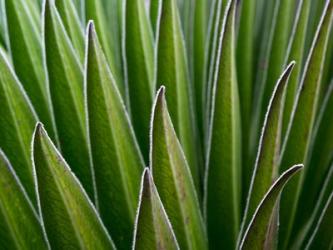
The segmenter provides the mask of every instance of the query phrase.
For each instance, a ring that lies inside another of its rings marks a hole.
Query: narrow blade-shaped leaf
[[[86,78],[85,95],[87,106],[88,126],[92,157],[95,175],[97,194],[97,206],[102,218],[113,237],[118,248],[128,249],[133,238],[132,231],[135,218],[135,213],[138,200],[140,185],[140,176],[145,166],[120,94],[118,90],[114,79],[108,67],[106,59],[98,42],[93,23],[90,22],[87,30],[88,42],[86,68]]]
[[[44,8],[44,37],[46,61],[52,102],[55,114],[55,118],[59,137],[60,145],[63,154],[87,191],[90,197],[93,198],[93,191],[92,176],[89,157],[86,130],[86,125],[84,113],[83,84],[83,71],[82,66],[74,50],[57,11],[52,0],[46,0]]]
[[[199,164],[200,156],[197,152],[198,146],[196,134],[196,130],[194,124],[194,116],[191,95],[191,90],[186,53],[177,4],[177,0],[162,0],[161,13],[158,25],[157,44],[157,70],[156,83],[157,87],[165,85],[168,90],[167,100],[169,104],[170,115],[177,134],[184,149],[185,155],[189,164],[196,188],[199,190]]]
[[[143,174],[141,186],[140,200],[138,209],[137,213],[136,224],[135,230],[134,237],[133,249],[143,250],[150,249],[152,250],[157,249],[179,249],[173,230],[157,191],[150,172],[149,169],[146,169]]]
[[[267,231],[270,223],[274,208],[279,198],[279,196],[287,182],[300,170],[303,168],[303,165],[295,165],[286,171],[278,178],[267,192],[257,208],[247,229],[239,249],[265,249]]]
[[[48,136],[42,125],[38,123],[33,136],[32,147],[32,153],[36,182],[39,205],[39,212],[44,222],[45,227],[51,247],[55,249],[71,248],[82,249],[115,249],[111,239],[101,221],[93,205],[79,182]]]
[[[190,170],[172,124],[164,94],[165,90],[162,86],[157,94],[152,117],[151,146],[150,164],[157,189],[174,229],[178,243],[182,249],[207,249],[207,239],[195,188],[191,175]]]
[[[78,13],[73,1],[63,0],[56,0],[55,3],[67,32],[70,39],[76,52],[79,56],[79,57],[82,61],[84,57],[84,30],[80,21]]]
[[[125,61],[127,72],[127,83],[130,99],[130,108],[134,129],[145,159],[148,159],[149,143],[149,128],[150,114],[153,98],[154,88],[153,84],[154,70],[154,59],[153,36],[146,9],[145,2],[144,0],[125,0],[125,37],[123,46],[125,50]]]
[[[35,197],[31,162],[29,148],[30,148],[31,136],[34,130],[34,125],[38,119],[36,114],[19,81],[15,75],[4,54],[0,51],[0,132],[0,146],[3,150],[11,162],[20,180],[23,184],[30,198],[35,205],[36,200]]]
[[[149,13],[151,25],[154,36],[155,37],[156,37],[157,27],[157,25],[160,13],[161,1],[163,0],[150,0]]]
[[[113,75],[118,86],[120,92],[125,99],[125,86],[123,80],[121,69],[121,47],[119,43],[119,38],[116,36],[117,32],[111,32],[112,28],[108,26],[106,15],[103,7],[102,0],[86,0],[85,3],[86,17],[86,21],[90,20],[94,20],[96,27],[96,31],[101,42],[101,45],[108,61],[112,75]],[[113,10],[117,12],[119,10]]]
[[[6,13],[8,34],[10,51],[15,71],[23,86],[30,98],[35,108],[40,120],[44,122],[51,136],[54,137],[54,124],[52,114],[51,104],[49,100],[49,96],[47,88],[45,73],[43,65],[41,29],[39,18],[38,7],[35,1],[15,0],[5,0],[5,9]]]
[[[332,24],[333,12],[333,1],[327,1],[322,18],[320,23],[305,67],[303,76],[296,99],[290,124],[282,150],[280,168],[282,172],[289,166],[299,162],[307,162],[309,146],[313,128],[314,120],[316,113],[322,73],[322,69],[325,61],[325,55],[329,33]],[[283,244],[282,249],[287,247],[295,216],[300,188],[302,183],[303,175],[300,175],[292,180],[286,191],[281,198],[281,207],[280,218],[281,222],[280,231],[280,244]]]
[[[0,149],[0,217],[1,221],[0,226],[0,245],[9,249],[48,249],[48,244],[39,219],[35,211],[8,160],[2,151]]]
[[[246,228],[260,202],[270,187],[274,179],[276,179],[278,172],[278,162],[280,154],[283,106],[283,94],[288,82],[289,77],[295,64],[292,61],[283,73],[277,83],[270,102],[264,123],[260,140],[258,152],[248,196],[247,204],[243,221],[242,230]]]
[[[236,6],[236,1],[229,1],[227,8],[219,43],[219,54],[217,58],[212,104],[209,141],[207,153],[207,164],[205,180],[205,202],[204,206],[207,223],[210,247],[215,247],[234,248],[239,228],[240,216],[240,194],[241,184],[240,165],[241,157],[240,153],[241,147],[240,137],[241,131],[240,126],[238,90],[235,69],[234,32],[234,26]]]

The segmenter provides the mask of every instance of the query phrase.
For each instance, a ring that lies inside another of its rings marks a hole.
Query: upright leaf
[[[83,75],[82,66],[74,50],[57,11],[52,0],[46,0],[44,8],[44,37],[46,61],[51,95],[60,144],[61,149],[63,154],[80,180],[91,198],[93,197],[93,191],[92,176],[89,157],[86,130],[86,125],[84,113],[83,86]]]
[[[142,179],[141,186],[140,200],[136,218],[136,225],[135,229],[134,238],[133,249],[152,249],[150,250],[159,249],[179,249],[173,230],[163,206],[157,191],[150,172],[149,169],[145,169]]]
[[[269,189],[274,179],[276,179],[278,172],[278,162],[280,154],[282,121],[283,115],[283,94],[288,82],[289,77],[295,64],[292,61],[283,73],[277,83],[269,104],[261,135],[257,157],[248,194],[248,198],[244,217],[243,221],[242,230],[247,226],[255,211],[265,194]],[[242,235],[242,231],[240,235]]]
[[[125,97],[125,88],[122,75],[121,68],[121,48],[118,37],[115,35],[118,34],[114,31],[112,31],[112,24],[110,28],[107,22],[106,14],[103,7],[102,0],[85,0],[86,21],[90,20],[94,20],[96,27],[96,31],[101,42],[101,45],[108,61],[110,68],[111,72],[114,77],[119,90],[123,97]],[[119,10],[113,10],[117,12]]]
[[[164,87],[161,87],[157,94],[152,116],[151,147],[150,164],[157,189],[172,224],[179,244],[181,249],[207,249],[207,239],[195,188],[191,175],[190,170],[172,124],[164,94]]]
[[[325,59],[325,55],[329,33],[332,24],[333,10],[333,1],[329,0],[325,7],[324,12],[313,43],[304,71],[303,77],[301,82],[293,111],[291,121],[282,150],[280,166],[282,172],[289,166],[298,162],[306,162],[308,158],[308,150],[313,128],[314,120],[316,113],[323,67]],[[281,249],[286,248],[288,243],[296,211],[300,188],[302,183],[301,175],[291,181],[290,185],[288,185],[287,190],[281,197],[281,209],[280,218],[281,222],[280,233],[280,239]]]
[[[239,248],[243,250],[248,249],[265,249],[267,231],[270,223],[271,217],[273,213],[274,208],[277,204],[279,196],[287,182],[300,170],[303,168],[303,165],[296,165],[291,168],[287,170],[275,181],[267,192],[257,208],[248,227],[246,231],[243,239]]]
[[[38,123],[33,136],[32,147],[32,152],[39,205],[39,211],[40,215],[43,220],[50,244],[52,248],[57,249],[71,248],[76,249],[115,249],[112,241],[101,221],[95,209],[81,185],[48,136],[42,125]]]
[[[92,157],[95,175],[97,194],[98,199],[96,203],[102,218],[113,237],[118,248],[128,249],[133,238],[132,232],[139,193],[141,172],[144,168],[144,163],[139,149],[126,111],[120,94],[118,90],[113,76],[110,72],[108,65],[96,36],[93,23],[89,23],[87,31],[88,40],[86,60],[85,93],[88,121],[88,126]]]
[[[0,217],[1,221],[0,226],[0,245],[9,249],[48,249],[48,243],[37,214],[35,211],[8,160],[2,151],[0,149]]]
[[[217,59],[213,92],[209,141],[207,153],[207,164],[205,180],[205,202],[204,206],[207,223],[210,247],[214,248],[218,247],[231,248],[235,247],[237,235],[239,230],[241,177],[240,172],[240,152],[241,148],[240,137],[241,131],[240,127],[238,87],[236,77],[234,44],[235,28],[234,24],[235,20],[236,1],[231,0],[228,4],[222,30],[220,35],[219,52]]]
[[[43,66],[42,48],[41,29],[39,19],[38,7],[35,1],[15,0],[5,0],[5,9],[6,13],[8,34],[10,51],[15,71],[36,110],[37,114],[44,123],[53,138],[54,136],[54,128],[51,105],[46,82],[45,72]]]
[[[63,0],[55,0],[55,4],[63,22],[65,28],[76,52],[79,56],[79,57],[82,61],[84,57],[84,34],[82,24],[81,24],[77,10],[73,1]]]
[[[189,79],[188,64],[187,65],[186,53],[177,4],[177,0],[162,0],[161,13],[159,17],[159,22],[157,38],[157,70],[156,83],[157,87],[165,85],[169,92],[167,99],[169,106],[170,114],[177,134],[184,149],[185,155],[188,160],[195,185],[199,191],[199,178],[198,174],[199,168],[199,161],[200,157],[197,153],[197,140],[193,117],[193,109],[191,97],[191,87]]]
[[[156,37],[157,27],[157,25],[160,13],[160,9],[162,1],[163,0],[150,0],[149,13],[151,25],[154,36],[155,37]]]
[[[30,198],[35,205],[36,200],[35,196],[31,162],[29,149],[31,141],[31,136],[34,129],[34,125],[38,119],[36,114],[18,79],[15,75],[4,54],[0,51],[0,132],[0,146],[3,150],[11,162],[20,180],[23,184]]]
[[[149,142],[149,128],[150,114],[154,90],[153,82],[154,72],[154,59],[153,36],[146,9],[145,2],[144,0],[125,0],[125,37],[124,41],[125,57],[125,63],[127,71],[127,82],[130,99],[130,107],[135,131],[141,148],[144,156],[148,160]]]

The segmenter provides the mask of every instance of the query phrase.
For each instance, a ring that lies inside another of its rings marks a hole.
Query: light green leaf
[[[235,34],[235,28],[234,24],[235,20],[236,1],[229,1],[224,19],[223,26],[220,36],[219,49],[219,54],[217,58],[214,86],[213,91],[209,141],[207,153],[207,164],[205,180],[205,202],[204,206],[207,223],[210,247],[214,248],[221,247],[230,249],[235,247],[239,228],[240,216],[240,195],[241,185],[240,160],[241,140],[240,136],[241,132],[240,123],[238,88],[236,79],[234,38]]]
[[[152,249],[150,250],[159,249],[179,249],[173,230],[163,206],[157,191],[150,172],[148,168],[144,170],[143,177],[142,176],[140,199],[136,220],[136,225],[135,229],[134,238],[133,249],[143,250]]]
[[[294,25],[291,38],[289,42],[289,46],[287,54],[287,61],[294,60],[298,63],[294,66],[294,73],[290,77],[289,83],[286,90],[286,94],[285,103],[283,123],[282,130],[282,136],[284,139],[289,122],[296,96],[302,69],[303,63],[306,34],[311,2],[310,0],[301,0],[298,7],[296,15],[296,19]]]
[[[0,228],[0,245],[9,249],[48,249],[48,243],[37,214],[34,209],[27,196],[8,160],[2,151],[0,149],[0,221],[1,219]]]
[[[125,86],[123,80],[122,72],[121,67],[121,46],[119,43],[119,39],[116,34],[116,31],[112,30],[112,26],[114,26],[114,24],[110,26],[108,25],[106,15],[104,11],[102,0],[86,0],[85,3],[86,17],[86,21],[93,20],[96,26],[96,31],[101,42],[101,45],[108,61],[112,75],[114,76],[115,80],[121,94],[125,99]],[[115,16],[117,13],[118,9],[115,9]]]
[[[263,198],[255,212],[249,225],[246,231],[243,239],[239,248],[243,250],[248,249],[266,249],[265,245],[270,243],[266,243],[266,236],[269,226],[273,212],[274,208],[277,204],[279,196],[287,182],[300,170],[303,168],[303,165],[295,165],[289,169],[284,172],[272,185]]]
[[[309,146],[316,114],[319,93],[323,67],[325,60],[325,55],[329,33],[332,24],[333,12],[333,1],[327,1],[320,24],[317,31],[307,62],[304,69],[304,73],[294,107],[290,125],[282,148],[280,168],[282,172],[289,166],[299,162],[307,162]],[[281,249],[286,249],[294,221],[300,189],[302,184],[303,174],[292,180],[286,191],[281,198],[281,209],[280,218],[281,222],[280,233],[280,237]]]
[[[0,132],[0,146],[11,162],[20,180],[23,184],[31,200],[36,204],[32,171],[32,167],[30,157],[30,150],[31,136],[34,130],[34,125],[38,119],[33,108],[20,83],[13,71],[3,52],[0,52]]]
[[[82,25],[80,21],[78,13],[73,1],[63,0],[55,0],[55,4],[58,11],[61,17],[63,23],[70,39],[76,52],[79,56],[79,57],[83,62],[84,54],[84,34]]]
[[[154,57],[153,36],[146,9],[145,2],[144,0],[125,0],[125,23],[124,27],[125,33],[124,45],[125,53],[125,61],[127,73],[127,83],[130,99],[130,107],[134,129],[144,156],[148,160],[149,144],[149,129],[150,115],[153,98],[153,94],[155,90],[154,85]]]
[[[191,90],[186,53],[177,4],[177,0],[162,0],[161,13],[159,17],[157,40],[157,66],[156,86],[165,85],[169,92],[167,99],[169,106],[170,115],[177,134],[184,149],[185,155],[188,161],[196,188],[199,190],[199,167],[200,157],[197,153],[197,149],[198,145],[197,140],[196,129],[194,123],[194,115],[191,97]]]
[[[37,114],[44,123],[53,138],[55,137],[53,115],[46,82],[45,71],[44,72],[43,62],[41,36],[40,16],[38,12],[38,7],[35,1],[15,0],[5,0],[5,6],[7,21],[7,25],[10,51],[15,71],[36,110]]]
[[[316,227],[305,249],[314,249],[312,250],[321,249],[331,249],[333,245],[332,229],[333,223],[333,192],[332,192],[325,206],[319,219]]]
[[[165,90],[162,86],[157,94],[152,116],[151,147],[150,164],[157,189],[172,225],[181,249],[207,249],[207,241],[203,222],[194,184],[191,175],[190,170],[172,124],[164,94]]]
[[[136,207],[138,202],[140,183],[140,177],[145,165],[139,149],[126,111],[120,94],[118,90],[114,79],[109,69],[106,59],[98,42],[93,23],[90,22],[87,30],[88,36],[87,40],[88,42],[86,68],[86,78],[85,95],[87,106],[88,125],[90,142],[96,183],[97,195],[98,199],[96,204],[103,220],[114,239],[118,248],[128,249],[133,238],[132,232],[135,218]]]
[[[249,225],[248,224],[260,202],[270,187],[274,179],[276,179],[278,172],[278,163],[280,154],[281,138],[281,129],[283,114],[283,94],[288,82],[289,77],[295,64],[294,62],[291,62],[281,76],[277,83],[272,95],[265,119],[259,144],[259,148],[250,186],[245,213],[243,220],[242,230]]]
[[[90,197],[93,198],[93,186],[87,140],[83,93],[83,72],[82,67],[69,39],[63,25],[59,15],[52,0],[47,0],[44,7],[44,36],[46,63],[48,74],[51,96],[59,138],[61,150],[65,158],[69,163],[72,169],[82,183]]]
[[[32,153],[39,204],[39,213],[43,220],[50,244],[52,248],[57,249],[71,248],[78,249],[115,249],[112,241],[101,221],[95,209],[81,185],[48,136],[42,125],[38,123],[33,136],[32,147]]]

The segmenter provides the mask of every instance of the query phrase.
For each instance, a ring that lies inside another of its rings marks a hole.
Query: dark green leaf
[[[93,198],[93,191],[92,176],[89,157],[86,130],[86,125],[84,109],[83,88],[83,75],[82,66],[74,50],[57,11],[52,0],[47,0],[44,7],[44,35],[46,63],[48,73],[51,96],[59,138],[61,150],[65,158],[69,163],[72,169],[82,183],[90,197]]]
[[[157,249],[179,249],[173,230],[158,194],[154,183],[151,175],[149,169],[146,169],[143,174],[141,186],[141,190],[139,206],[137,214],[135,231],[134,238],[133,249],[143,250],[150,249],[152,250]]]
[[[208,162],[206,171],[205,196],[205,202],[204,206],[207,222],[209,242],[211,248],[221,247],[231,249],[235,247],[240,221],[240,196],[241,184],[240,165],[241,157],[240,153],[241,147],[240,140],[241,128],[240,128],[239,105],[238,89],[236,77],[234,44],[235,40],[235,28],[234,24],[235,20],[236,1],[230,1],[227,8],[220,37],[219,48],[220,53],[217,58],[216,66],[215,79],[213,91],[211,116],[207,157]]]
[[[35,211],[8,160],[0,149],[0,221],[1,219],[0,228],[0,245],[9,249],[48,249],[48,244],[40,222],[36,212]]]
[[[328,0],[319,26],[305,67],[303,76],[296,99],[290,125],[282,148],[280,169],[283,171],[289,166],[301,162],[307,162],[309,146],[316,114],[319,93],[323,67],[325,60],[325,55],[329,33],[332,24],[333,10],[333,2]],[[281,198],[281,209],[280,218],[281,222],[280,233],[280,237],[281,249],[286,248],[288,243],[295,217],[297,203],[302,182],[301,175],[291,181]]]
[[[267,231],[270,223],[274,208],[276,206],[279,196],[287,182],[300,170],[303,168],[303,165],[295,165],[289,169],[284,172],[272,185],[263,198],[255,212],[249,225],[246,231],[243,239],[239,248],[243,250],[248,249],[265,249]]]
[[[114,79],[110,71],[105,57],[99,44],[94,28],[93,23],[89,23],[87,31],[88,35],[88,42],[86,68],[86,82],[85,91],[87,107],[88,122],[92,156],[94,168],[97,192],[97,205],[102,218],[119,248],[128,249],[133,238],[132,232],[135,218],[135,212],[138,201],[141,174],[144,167],[144,163],[139,149],[126,111],[120,94],[118,90]]]
[[[145,158],[148,159],[149,143],[149,129],[150,115],[154,90],[155,92],[153,76],[154,78],[154,57],[153,36],[146,9],[145,2],[144,0],[125,0],[125,37],[124,41],[125,51],[125,61],[127,69],[127,82],[130,99],[130,106],[134,129]]]
[[[161,87],[157,94],[152,116],[151,147],[151,155],[150,164],[155,183],[158,191],[174,230],[181,249],[207,249],[207,241],[203,222],[195,188],[191,175],[190,170],[172,124],[164,94],[164,87]]]
[[[82,186],[56,148],[48,136],[42,125],[38,123],[33,137],[32,148],[32,152],[38,196],[40,214],[43,219],[45,227],[51,247],[55,249],[115,249],[112,241]]]
[[[32,167],[30,157],[30,150],[31,136],[34,130],[34,125],[38,119],[32,106],[22,87],[7,60],[7,56],[0,52],[0,132],[0,146],[8,157],[12,164],[17,174],[34,204],[36,204],[32,171]]]

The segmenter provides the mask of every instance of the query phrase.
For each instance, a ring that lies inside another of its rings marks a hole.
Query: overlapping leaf
[[[136,226],[135,230],[134,237],[133,249],[164,249],[179,249],[173,230],[158,194],[149,169],[146,169],[143,174],[141,186],[140,202],[137,214],[136,222]]]
[[[83,73],[82,66],[74,50],[57,11],[52,0],[47,0],[44,7],[44,36],[46,63],[50,88],[51,96],[59,139],[62,152],[65,158],[82,183],[90,197],[93,198],[93,191],[92,176],[89,157],[86,130],[86,123],[84,113],[83,86]]]
[[[78,249],[115,249],[112,241],[101,221],[96,211],[83,188],[48,136],[42,125],[38,123],[33,137],[32,150],[38,196],[40,215],[43,220],[50,244],[52,248],[57,249],[71,248]]]
[[[195,188],[191,175],[190,170],[172,124],[170,116],[168,112],[166,100],[164,94],[165,90],[162,86],[157,94],[152,116],[151,147],[151,156],[150,163],[155,183],[158,191],[174,230],[178,242],[181,249],[207,249],[207,239]]]
[[[126,111],[120,94],[98,41],[94,28],[93,23],[89,23],[87,31],[88,41],[86,68],[86,77],[85,95],[87,106],[88,126],[92,157],[95,175],[97,194],[97,206],[102,218],[115,241],[117,247],[127,249],[130,247],[137,203],[139,194],[141,172],[144,170],[144,163],[139,149]]]
[[[236,77],[234,42],[236,1],[229,1],[224,19],[223,26],[220,36],[219,49],[220,53],[217,58],[212,104],[212,109],[210,127],[209,134],[210,132],[207,156],[207,164],[205,186],[205,202],[204,206],[207,223],[210,247],[215,248],[215,247],[234,248],[239,228],[240,218],[240,192],[241,188],[240,161],[241,156],[240,153],[241,148],[240,139],[241,130],[240,126],[238,89]]]

